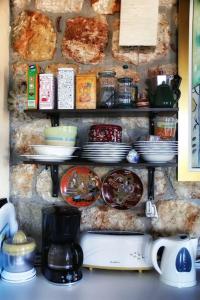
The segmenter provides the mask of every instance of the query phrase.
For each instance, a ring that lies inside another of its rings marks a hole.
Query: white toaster
[[[94,268],[106,269],[125,270],[144,270],[151,269],[152,267],[151,257],[152,239],[151,235],[132,232],[106,231],[90,231],[81,233],[80,244],[83,251],[84,257],[83,262],[83,266],[91,269]]]

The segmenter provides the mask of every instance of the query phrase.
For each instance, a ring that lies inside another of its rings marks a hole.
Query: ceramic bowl
[[[36,154],[41,155],[46,155],[63,157],[66,156],[71,156],[73,153],[77,148],[78,147],[68,147],[64,146],[46,145],[33,145],[31,146]]]
[[[53,127],[45,128],[44,132],[45,142],[48,145],[71,146],[72,147],[75,145],[76,141],[77,131],[77,127],[75,126],[59,126],[57,127]]]
[[[148,162],[157,163],[163,163],[171,161],[175,156],[175,153],[140,153],[140,154],[143,159],[144,160]]]
[[[69,126],[63,126],[51,127],[45,128],[44,132],[45,136],[49,136],[53,135],[60,136],[65,136],[76,137],[77,133],[77,127],[75,126],[71,126],[71,125]]]
[[[48,138],[50,139],[45,139],[45,143],[48,145],[62,146],[69,147],[74,147],[76,143],[76,142],[75,138],[72,142],[71,138],[70,140],[66,138],[67,139],[61,138],[54,139]]]
[[[114,142],[121,143],[122,141],[122,127],[117,125],[107,124],[97,124],[90,127],[89,136],[89,142]]]

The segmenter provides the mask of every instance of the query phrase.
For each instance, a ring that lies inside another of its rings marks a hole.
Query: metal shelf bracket
[[[51,172],[52,184],[52,197],[58,197],[59,189],[59,178],[58,173],[59,169],[59,165],[51,165],[50,168]]]
[[[56,127],[59,126],[59,121],[60,117],[59,114],[49,114],[51,121],[51,125],[52,127]]]
[[[154,178],[155,168],[153,167],[148,167],[148,199],[154,200]]]
[[[145,208],[146,217],[151,218],[158,218],[158,214],[156,206],[154,203],[154,178],[155,168],[153,167],[149,167],[148,170],[148,198],[146,204],[146,210]]]

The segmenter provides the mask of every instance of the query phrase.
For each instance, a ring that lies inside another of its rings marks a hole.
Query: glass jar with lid
[[[154,119],[154,134],[161,137],[162,139],[166,140],[170,140],[175,138],[176,134],[177,118],[173,116],[156,116]]]
[[[120,107],[127,107],[135,106],[135,102],[137,97],[138,89],[136,85],[134,85],[133,80],[131,77],[123,77],[118,79],[118,89],[117,106]]]
[[[102,108],[109,108],[114,107],[115,103],[116,89],[116,72],[112,71],[104,71],[98,73],[99,79],[99,97],[98,106]]]

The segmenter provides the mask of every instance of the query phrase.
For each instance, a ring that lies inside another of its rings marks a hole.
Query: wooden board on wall
[[[120,37],[119,42],[120,46],[155,46],[157,43],[158,14],[159,4],[159,0],[121,0],[120,28]]]
[[[9,60],[9,1],[5,0],[0,0],[0,29],[1,27],[0,42],[1,47],[0,54],[0,198],[9,197],[9,115],[7,109],[8,80]]]

